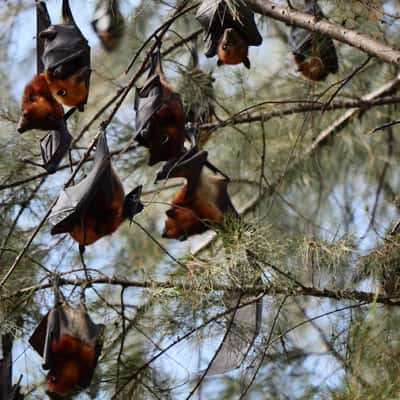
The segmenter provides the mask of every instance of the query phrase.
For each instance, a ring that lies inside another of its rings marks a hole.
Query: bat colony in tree
[[[149,166],[162,161],[167,161],[157,174],[156,181],[179,177],[187,181],[174,195],[171,206],[167,211],[163,237],[182,240],[210,229],[223,229],[226,216],[238,217],[227,190],[229,179],[207,160],[207,152],[199,149],[202,143],[197,143],[188,150],[184,146],[186,138],[191,141],[187,123],[196,124],[195,112],[184,108],[180,95],[174,92],[163,71],[160,48],[162,42],[158,40],[157,49],[152,55],[149,74],[142,88],[136,90],[134,109],[136,113],[136,142],[149,150]],[[67,129],[67,119],[76,109],[83,111],[88,98],[90,74],[90,46],[75,22],[68,0],[62,0],[62,24],[52,25],[45,3],[41,1],[36,2],[37,18],[37,73],[24,89],[18,131],[22,133],[30,129],[51,130],[40,141],[43,164],[31,162],[44,168],[50,173],[54,173],[70,147],[72,137]],[[78,244],[82,255],[84,247],[116,231],[125,219],[131,219],[144,208],[140,201],[141,185],[126,195],[121,182],[111,163],[105,129],[101,130],[97,142],[93,168],[86,178],[77,184],[62,191],[49,217],[52,226],[51,234],[69,233]],[[59,290],[56,284],[55,306],[40,323],[29,341],[44,360],[43,368],[49,370],[47,377],[47,393],[52,398],[69,395],[89,386],[101,349],[104,326],[94,324],[85,310],[72,308],[65,300],[61,301]],[[235,9],[223,0],[203,0],[195,16],[204,29],[205,53],[207,57],[218,56],[217,64],[243,64],[250,69],[248,47],[261,45],[262,39],[255,22],[253,13],[244,0],[237,0]],[[329,37],[294,27],[290,31],[289,44],[299,71],[305,77],[314,81],[324,80],[328,74],[338,72],[338,60],[333,42]],[[106,51],[111,51],[116,48],[123,34],[124,24],[117,0],[98,0],[92,25]],[[305,11],[322,19],[323,13],[314,0],[305,0]],[[204,166],[224,176],[220,177],[205,174]],[[207,115],[198,118],[212,118],[214,105],[210,104]],[[63,106],[73,107],[65,114]]]

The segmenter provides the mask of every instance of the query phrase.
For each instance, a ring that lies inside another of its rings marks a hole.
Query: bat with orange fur
[[[50,173],[54,173],[62,159],[68,151],[72,138],[68,131],[66,121],[75,109],[70,110],[64,115],[63,107],[56,101],[52,95],[47,81],[45,75],[42,71],[44,67],[41,60],[40,55],[43,50],[43,40],[39,38],[39,32],[50,26],[50,18],[44,3],[40,2],[36,4],[37,20],[37,73],[31,81],[25,87],[22,98],[22,109],[20,118],[17,129],[20,134],[30,129],[51,130],[46,136],[41,139],[41,151],[43,164],[39,164],[35,162],[27,161],[31,164],[45,168]]]
[[[204,151],[199,151],[195,147],[177,159],[167,162],[157,174],[156,181],[169,178],[182,177],[186,179],[186,184],[180,188],[173,198],[172,203],[172,207],[166,211],[167,218],[162,237],[184,240],[193,235],[203,233],[212,227],[223,226],[224,217],[229,213],[234,216],[238,215],[230,199],[227,189],[229,180],[226,176],[222,177],[211,176],[206,174],[203,169],[205,165],[215,171],[219,171],[207,161],[208,152]]]
[[[262,44],[262,38],[255,23],[253,10],[242,0],[238,0],[233,4],[227,4],[226,0],[203,0],[196,14],[197,19],[203,27],[205,33],[204,38],[206,49],[205,53],[206,57],[218,56],[218,65],[228,64],[229,65],[234,65],[242,63],[248,68],[250,68],[250,61],[248,57],[248,50],[249,46],[258,46]]]
[[[62,0],[62,24],[50,25],[45,29],[40,31],[38,36],[41,41],[40,51],[40,55],[45,77],[48,83],[50,91],[55,100],[64,105],[78,107],[82,110],[87,101],[89,89],[90,70],[90,47],[87,40],[82,33],[76,24],[71,11],[68,0]],[[46,9],[44,2],[39,2],[41,8]]]
[[[110,52],[116,49],[124,33],[125,27],[124,19],[119,9],[119,4],[118,0],[97,0],[92,23],[93,28],[99,38],[104,49]]]
[[[334,74],[338,72],[339,67],[338,63],[338,59],[334,43],[329,36],[292,26],[289,37],[289,42],[295,62],[301,75],[306,78],[313,81],[320,81],[325,80],[330,73]],[[324,18],[324,14],[315,0],[305,0],[305,7],[303,11],[314,16],[319,19]]]
[[[152,54],[151,67],[147,80],[142,88],[136,89],[135,100],[136,122],[136,134],[135,139],[140,145],[148,148],[150,155],[148,164],[153,165],[161,161],[166,161],[176,157],[182,153],[184,148],[184,143],[186,135],[185,130],[185,114],[180,95],[174,92],[165,77],[161,64],[160,43],[158,49]]]
[[[21,101],[21,114],[17,129],[20,134],[28,130],[34,129],[47,130],[59,129],[63,122],[64,113],[63,108],[52,95],[48,82],[44,73],[44,66],[41,58],[44,50],[44,40],[39,37],[41,32],[49,28],[51,24],[50,18],[45,3],[39,1],[36,5],[36,43],[37,73],[29,83],[25,86]]]
[[[28,130],[34,129],[47,130],[58,129],[63,122],[64,112],[62,106],[56,101],[52,95],[47,81],[43,72],[34,76],[34,78],[25,86],[21,102],[21,115],[19,120],[17,129],[20,134]]]
[[[55,306],[41,321],[29,340],[31,345],[44,360],[43,368],[49,371],[46,378],[47,384],[47,393],[51,399],[60,399],[73,394],[89,386],[102,348],[102,338],[105,326],[93,323],[88,313],[81,309],[74,309],[66,303],[57,301]]]
[[[66,188],[60,195],[49,217],[49,221],[53,226],[51,234],[69,233],[80,246],[80,250],[107,235],[112,235],[125,219],[132,219],[134,215],[142,211],[143,207],[140,201],[141,185],[125,196],[123,185],[112,166],[105,132],[102,131],[97,141],[93,170],[81,182],[74,186]]]

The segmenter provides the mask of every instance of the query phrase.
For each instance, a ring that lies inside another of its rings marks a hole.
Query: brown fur
[[[49,391],[61,394],[66,394],[82,387],[86,377],[93,369],[95,365],[95,348],[75,338],[68,335],[62,335],[59,341],[53,340],[51,344],[51,349],[54,355],[54,367],[49,372],[47,376],[47,383]]]
[[[171,87],[162,74],[161,77],[161,82],[163,90],[163,104],[159,111],[151,118],[149,129],[149,138],[150,165],[160,161],[166,161],[178,156],[181,153],[185,139],[185,116],[183,106],[179,96],[173,92]]]
[[[324,64],[320,58],[315,56],[305,59],[303,57],[296,55],[293,56],[298,67],[299,73],[306,78],[313,81],[320,81],[324,80],[327,76],[328,72]]]
[[[108,189],[113,194],[113,198],[111,202],[104,201],[104,192],[100,189],[93,198],[82,225],[80,218],[75,218],[70,222],[60,226],[59,229],[53,229],[52,234],[69,232],[73,239],[81,245],[89,245],[95,242],[105,236],[110,235],[115,232],[124,220],[123,212],[125,197],[122,184],[113,170],[115,180],[113,187]],[[84,232],[82,228],[84,226]]]
[[[55,78],[51,71],[46,71],[45,76],[49,86],[52,96],[60,103],[67,106],[79,106],[85,103],[88,95],[88,88],[86,78],[82,76],[80,71],[72,75],[65,79],[59,79]],[[61,93],[66,93],[62,95]]]
[[[223,213],[216,204],[215,192],[216,193],[215,183],[212,178],[202,175],[201,181],[198,187],[190,198],[185,199],[187,185],[184,185],[175,195],[172,201],[172,206],[173,216],[168,216],[164,228],[163,237],[178,239],[183,238],[202,233],[209,229],[208,223],[217,224],[221,222],[223,217]]]
[[[223,36],[222,36],[218,45],[217,53],[219,61],[225,64],[234,65],[242,63],[247,58],[248,54],[248,45],[239,35],[235,30],[231,29],[226,29]]]
[[[55,100],[51,94],[50,89],[46,80],[44,74],[38,74],[25,86],[21,102],[21,116],[19,124],[19,128],[20,132],[30,129],[36,129],[49,130],[58,129],[64,114],[62,106]]]

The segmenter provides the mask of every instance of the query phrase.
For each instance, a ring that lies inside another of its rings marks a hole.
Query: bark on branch
[[[369,36],[347,28],[326,19],[317,20],[314,16],[280,5],[268,0],[247,0],[247,2],[255,12],[280,21],[312,31],[328,35],[332,38],[356,48],[370,55],[378,58],[387,63],[398,65],[400,64],[400,51],[377,40]]]
[[[393,298],[372,292],[368,292],[349,289],[340,290],[325,288],[319,288],[311,286],[293,287],[287,287],[279,285],[269,284],[245,288],[240,292],[245,295],[258,296],[262,294],[267,295],[309,296],[314,297],[341,300],[346,300],[370,303],[378,303],[393,306],[400,306],[400,297]],[[87,285],[115,285],[125,287],[154,290],[167,289],[190,290],[191,283],[166,281],[146,280],[132,280],[115,277],[99,277],[93,278],[89,281],[82,279],[74,279],[60,278],[59,283],[61,286],[66,285],[78,286]],[[29,294],[52,287],[52,283],[49,282],[38,285],[24,288],[8,294],[0,296],[0,302],[13,297],[19,297],[25,294]],[[232,288],[222,285],[215,285],[209,290],[224,291],[232,290]]]

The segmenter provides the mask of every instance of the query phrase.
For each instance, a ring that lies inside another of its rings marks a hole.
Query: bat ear
[[[76,75],[76,83],[80,83],[88,80],[91,72],[90,68],[86,66],[85,66],[81,68]]]
[[[250,65],[251,67],[250,61],[248,57],[246,57],[243,61],[243,63],[247,69],[250,69]]]
[[[174,218],[176,215],[176,210],[173,208],[171,208],[166,211],[166,215],[170,218]]]
[[[125,197],[124,210],[123,212],[124,218],[128,218],[128,219],[132,220],[134,216],[142,211],[144,207],[140,200],[140,198],[142,191],[142,185],[140,185],[133,190]]]
[[[224,64],[222,60],[218,59],[217,62],[217,66],[219,67],[223,65]]]

